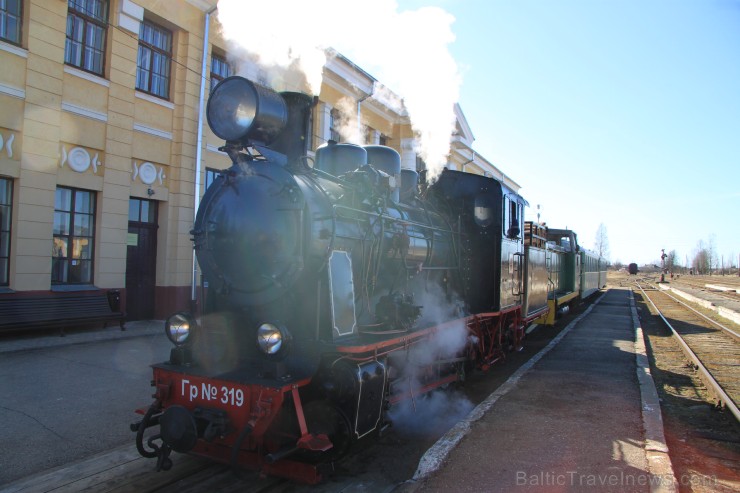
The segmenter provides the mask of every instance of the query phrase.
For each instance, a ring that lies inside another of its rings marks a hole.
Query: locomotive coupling
[[[160,418],[160,428],[163,442],[177,452],[184,453],[189,451],[194,447],[197,442],[198,436],[198,429],[193,415],[184,407],[175,405],[167,408]]]
[[[209,442],[218,437],[222,437],[227,433],[228,419],[225,412],[221,411],[201,408],[196,408],[192,413],[182,406],[174,405],[166,409],[160,418],[160,429],[162,441],[173,450],[180,453],[185,453],[191,450],[196,444],[198,439],[202,438]]]

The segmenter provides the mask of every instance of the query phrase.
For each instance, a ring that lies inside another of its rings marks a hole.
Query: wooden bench
[[[60,335],[64,335],[64,328],[85,324],[102,323],[106,326],[108,322],[118,321],[121,331],[125,330],[124,321],[124,313],[112,309],[107,292],[54,293],[26,296],[20,296],[0,295],[0,330],[16,330],[40,328],[60,328]]]

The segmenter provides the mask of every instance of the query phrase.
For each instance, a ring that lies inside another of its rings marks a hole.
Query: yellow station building
[[[219,35],[215,0],[4,0],[0,5],[0,265],[0,297],[7,299],[42,294],[52,296],[69,292],[118,291],[128,319],[160,319],[177,310],[190,307],[198,280],[190,234],[199,197],[218,171],[231,166],[228,157],[217,150],[222,143],[207,127],[204,104],[212,83],[234,73],[227,45]],[[341,138],[337,128],[339,100],[356,101],[366,144],[386,144],[401,152],[403,166],[417,169],[424,165],[414,152],[414,135],[405,112],[366,97],[377,81],[339,54],[326,65],[318,104],[314,109],[312,150],[332,139]],[[497,177],[516,191],[520,187],[472,149],[473,136],[460,108],[455,106],[457,124],[447,168]]]

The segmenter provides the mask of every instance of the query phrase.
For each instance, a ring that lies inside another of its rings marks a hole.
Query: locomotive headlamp
[[[268,355],[275,355],[284,350],[287,346],[290,336],[286,329],[271,323],[262,323],[257,330],[257,342],[258,346],[262,352]]]
[[[166,322],[166,334],[169,340],[176,346],[182,346],[188,343],[191,338],[196,326],[196,321],[190,314],[183,312],[179,312],[170,316]]]
[[[218,137],[228,141],[237,141],[252,140],[264,144],[270,143],[285,126],[287,122],[287,107],[285,101],[279,94],[272,90],[254,83],[240,76],[233,76],[222,80],[213,90],[208,100],[206,114],[209,126]]]

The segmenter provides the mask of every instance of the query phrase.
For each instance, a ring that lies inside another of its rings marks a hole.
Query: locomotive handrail
[[[334,204],[333,209],[347,209],[345,210],[356,212],[370,216],[379,217],[384,217],[395,222],[404,223],[431,230],[447,233],[454,233],[453,229],[445,229],[433,226],[425,225],[425,224],[410,220],[397,218],[381,213],[369,212],[338,204]],[[348,219],[352,219],[351,217],[339,215],[342,217]]]
[[[343,179],[321,170],[315,168],[311,168],[311,170],[321,177],[333,182],[340,186],[354,190],[357,190],[357,187]]]
[[[512,296],[520,296],[523,294],[522,289],[522,270],[524,258],[524,253],[520,252],[514,252],[512,255],[512,262],[517,266],[513,268],[512,275],[516,274],[516,278],[512,278]],[[514,260],[515,256],[520,258],[518,260]]]
[[[404,336],[391,339],[380,342],[370,343],[364,346],[359,346],[355,345],[349,346],[340,346],[336,348],[337,352],[351,354],[359,354],[368,353],[380,349],[417,342],[418,340],[447,326],[462,322],[467,323],[477,316],[472,314],[471,316],[464,317],[421,329],[417,331],[411,332]]]
[[[451,320],[435,325],[430,326],[411,332],[406,335],[383,341],[370,343],[362,346],[358,345],[339,346],[335,348],[338,353],[344,353],[344,355],[337,359],[353,359],[351,355],[357,356],[363,354],[367,354],[372,358],[386,354],[395,347],[402,346],[407,346],[414,343],[419,342],[424,338],[448,327],[462,322],[468,325],[472,322],[480,321],[499,317],[499,316],[515,312],[518,308],[512,308],[499,312],[489,312],[479,313]],[[386,349],[387,351],[380,353],[376,353],[380,349]]]

